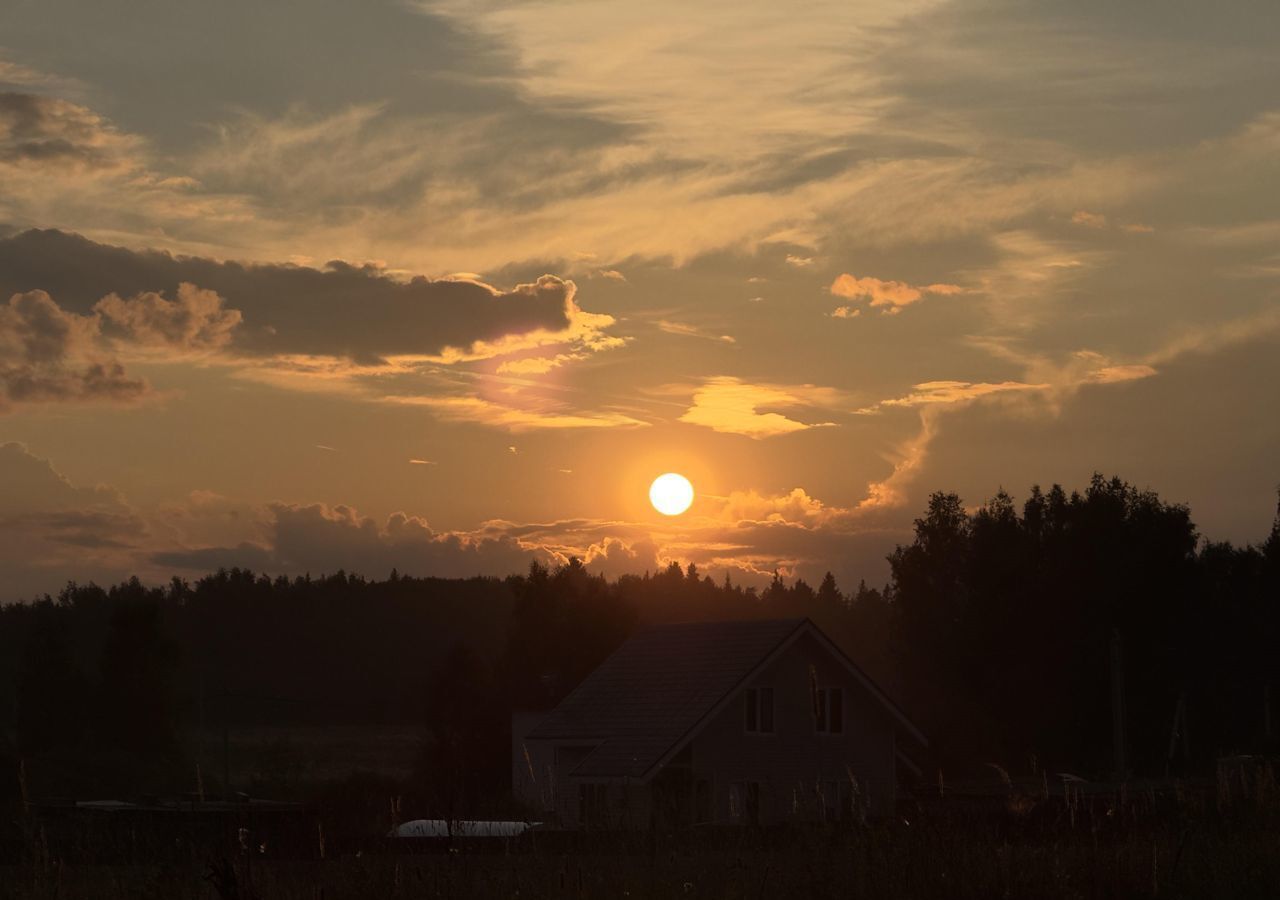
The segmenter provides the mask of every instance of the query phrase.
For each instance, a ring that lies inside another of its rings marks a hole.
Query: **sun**
[[[649,496],[651,503],[658,512],[668,516],[678,515],[686,511],[694,500],[694,489],[689,480],[679,473],[665,473],[656,478],[650,487]]]

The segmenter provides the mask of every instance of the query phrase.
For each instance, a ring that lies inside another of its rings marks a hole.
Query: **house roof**
[[[526,736],[533,740],[579,741],[596,746],[570,774],[577,777],[626,777],[644,780],[681,749],[698,729],[735,694],[754,672],[764,666],[802,633],[811,630],[836,656],[847,665],[912,733],[923,742],[923,737],[877,687],[807,619],[696,623],[652,626],[638,631],[571,693]]]

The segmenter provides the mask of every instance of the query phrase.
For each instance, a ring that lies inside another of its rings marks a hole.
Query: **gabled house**
[[[925,747],[925,737],[875,683],[808,619],[659,625],[639,630],[552,711],[513,717],[513,786],[538,815],[566,827],[642,827],[705,823],[773,823],[790,820],[817,821],[893,813],[899,763],[910,765],[901,749]]]

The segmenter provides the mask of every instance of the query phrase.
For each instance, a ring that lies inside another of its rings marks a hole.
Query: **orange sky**
[[[0,575],[14,597],[57,588],[65,579],[190,576],[227,564],[274,572],[502,574],[576,554],[610,575],[682,562],[751,583],[782,574],[879,582],[931,490],[954,490],[975,504],[1003,487],[1023,498],[1032,483],[1082,486],[1096,469],[1190,504],[1201,531],[1214,539],[1261,540],[1273,515],[1280,433],[1275,414],[1280,371],[1280,153],[1280,9],[1260,4],[931,2],[786,4],[555,2],[139,2],[123,12],[82,0],[44,0],[0,9]],[[647,505],[648,482],[665,470],[688,474],[699,494],[689,513],[667,520]]]

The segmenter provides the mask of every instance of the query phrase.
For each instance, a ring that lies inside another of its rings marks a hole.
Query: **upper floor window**
[[[815,700],[816,728],[817,733],[839,734],[843,732],[843,689],[836,687],[830,687],[817,689]]]
[[[766,687],[747,689],[745,693],[745,730],[749,733],[774,733],[774,693],[772,688]]]

